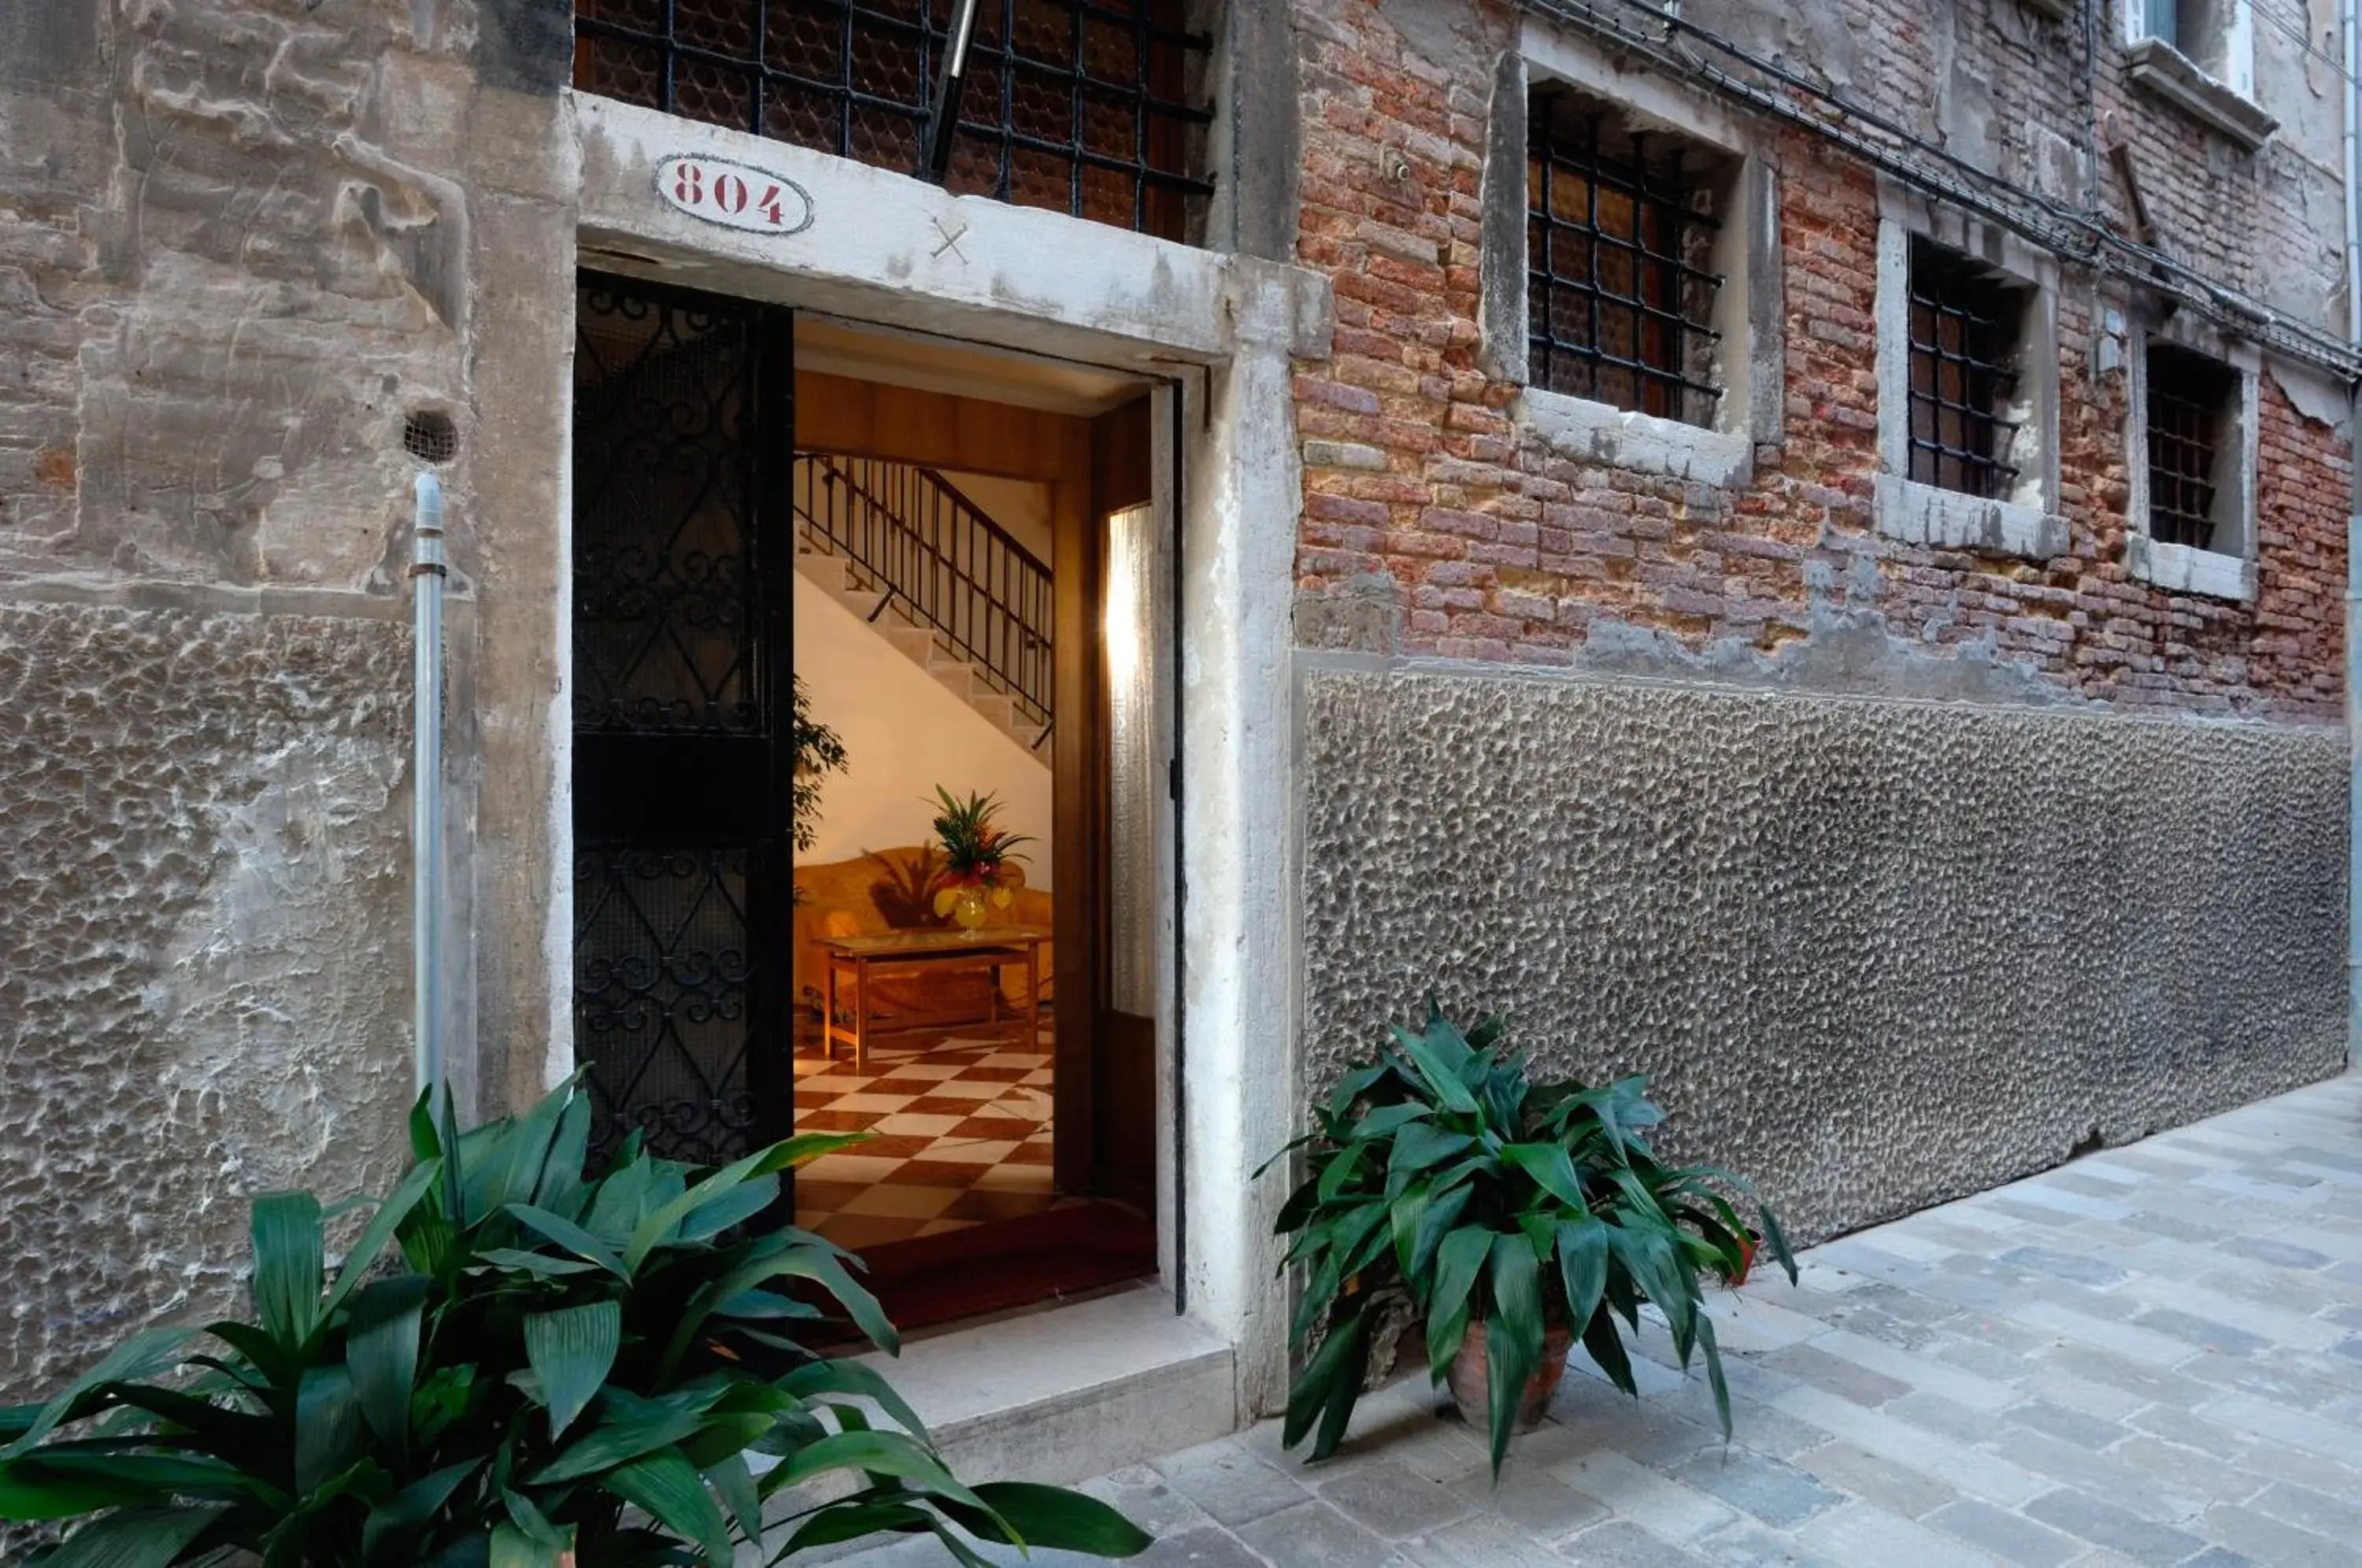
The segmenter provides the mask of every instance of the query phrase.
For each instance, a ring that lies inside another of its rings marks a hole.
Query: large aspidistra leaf
[[[116,1511],[83,1526],[41,1560],[41,1568],[165,1568],[217,1518],[222,1510],[215,1507],[166,1507]]]
[[[297,1345],[308,1339],[321,1313],[325,1272],[322,1211],[317,1198],[305,1192],[277,1192],[256,1198],[251,1207],[251,1231],[254,1264],[252,1293],[261,1328],[282,1346]]]
[[[1422,1038],[1399,1029],[1396,1030],[1397,1043],[1416,1069],[1424,1085],[1447,1111],[1473,1115],[1478,1109],[1476,1100],[1459,1074],[1468,1054],[1465,1044],[1446,1023]]]
[[[350,1463],[359,1448],[363,1434],[363,1421],[351,1372],[346,1365],[315,1365],[304,1373],[298,1397],[294,1439],[294,1468],[298,1493],[311,1493]]]
[[[1489,1451],[1493,1474],[1497,1477],[1514,1427],[1527,1382],[1540,1364],[1544,1342],[1540,1263],[1534,1249],[1523,1235],[1496,1237],[1491,1250],[1489,1276],[1493,1310],[1486,1322],[1486,1352],[1489,1391]]]
[[[728,1568],[733,1557],[730,1526],[699,1472],[678,1451],[665,1450],[622,1466],[602,1478],[601,1486],[700,1548],[701,1561],[710,1568]]]
[[[346,1360],[361,1416],[378,1437],[400,1455],[408,1449],[410,1407],[420,1352],[424,1305],[431,1282],[424,1275],[406,1275],[376,1281],[355,1297],[348,1331]]]
[[[1435,1284],[1424,1304],[1427,1316],[1428,1349],[1431,1373],[1439,1378],[1458,1351],[1470,1320],[1472,1289],[1491,1251],[1496,1233],[1482,1225],[1469,1225],[1446,1234],[1438,1250]]]
[[[147,1378],[171,1365],[193,1335],[187,1329],[147,1330],[131,1337],[98,1361],[37,1412],[5,1449],[0,1449],[0,1460],[24,1454],[43,1441],[55,1427],[105,1384]]]
[[[1588,1324],[1603,1299],[1608,1267],[1608,1227],[1597,1219],[1588,1216],[1561,1221],[1556,1228],[1555,1249],[1559,1263],[1569,1324]]]
[[[1082,1552],[1113,1559],[1138,1555],[1153,1544],[1153,1538],[1109,1505],[1081,1493],[1032,1483],[1008,1481],[978,1484],[973,1490],[993,1514],[1007,1524],[1027,1548]],[[965,1525],[978,1518],[973,1512],[947,1501],[943,1508]]]
[[[620,1348],[623,1322],[620,1304],[611,1299],[526,1316],[522,1326],[527,1359],[538,1379],[540,1394],[548,1409],[548,1427],[551,1441],[557,1441],[604,1385]]]

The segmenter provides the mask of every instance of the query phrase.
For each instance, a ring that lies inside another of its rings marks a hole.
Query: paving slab
[[[1280,1450],[1275,1422],[1087,1484],[1160,1536],[1143,1568],[1936,1568],[1990,1563],[2028,1568],[2362,1568],[2362,1076],[2348,1076],[1807,1251],[1795,1285],[1776,1274],[1711,1301],[1734,1394],[1734,1437],[1723,1444],[1703,1378],[1681,1371],[1662,1323],[1648,1320],[1631,1343],[1640,1399],[1617,1393],[1579,1353],[1542,1429],[1518,1441],[1496,1488],[1480,1441],[1418,1374],[1366,1397],[1336,1459],[1315,1465]],[[829,1558],[862,1568],[939,1568],[952,1560],[936,1541],[911,1540]],[[1043,1568],[1088,1560],[1037,1551]]]

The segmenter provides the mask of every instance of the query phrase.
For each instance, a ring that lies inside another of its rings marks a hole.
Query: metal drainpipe
[[[414,584],[413,891],[414,1091],[422,1094],[444,1081],[441,997],[443,987],[443,771],[442,695],[444,678],[443,602],[447,575],[442,486],[436,475],[421,472],[414,480],[414,561],[409,573]]]
[[[2348,895],[2349,1066],[2362,1051],[2362,583],[2357,583],[2356,562],[2362,559],[2362,461],[2356,461],[2351,475],[2347,544],[2345,637],[2345,694],[2349,748],[2349,848]],[[2358,171],[2357,110],[2362,110],[2362,26],[2357,26],[2357,0],[2339,0],[2344,68],[2343,174],[2347,233],[2345,238],[2348,340],[2362,347],[2362,171]],[[2349,451],[2362,439],[2362,382],[2349,382]]]

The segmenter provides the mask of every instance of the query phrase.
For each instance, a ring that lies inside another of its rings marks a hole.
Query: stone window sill
[[[2258,149],[2278,128],[2278,122],[2253,102],[2210,75],[2168,42],[2149,37],[2134,43],[2127,51],[2128,77],[2136,84],[2172,104],[2249,153]]]
[[[2137,533],[2127,539],[2126,566],[2132,577],[2170,591],[2239,601],[2251,601],[2256,595],[2256,564],[2245,558],[2156,540]]]
[[[1748,435],[1705,428],[1541,390],[1529,389],[1523,394],[1518,418],[1561,455],[1634,471],[1697,481],[1719,487],[1741,487],[1751,479],[1752,444]]]
[[[2064,554],[2069,546],[2066,519],[2029,504],[1982,498],[1945,490],[1892,474],[1881,474],[1875,483],[1875,513],[1878,531],[1890,537],[1926,546],[2042,559]]]

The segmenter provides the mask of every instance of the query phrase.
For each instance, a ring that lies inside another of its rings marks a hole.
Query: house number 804
[[[782,236],[797,234],[811,225],[813,216],[811,198],[801,186],[781,175],[729,160],[707,156],[673,155],[659,161],[655,174],[658,197],[680,212],[709,222],[748,232]]]

